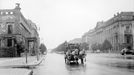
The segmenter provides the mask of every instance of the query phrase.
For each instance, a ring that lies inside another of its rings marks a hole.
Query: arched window
[[[0,12],[1,16],[3,13],[4,12]]]
[[[13,14],[13,12],[10,12],[10,14]]]
[[[5,12],[5,14],[8,14],[8,12]]]

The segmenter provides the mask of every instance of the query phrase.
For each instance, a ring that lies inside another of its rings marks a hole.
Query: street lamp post
[[[28,63],[28,60],[27,49],[25,49],[26,59],[26,63]]]
[[[27,64],[28,62],[28,54],[27,56],[28,48],[28,40],[26,38],[25,43],[25,48],[24,46],[25,52],[26,60],[25,60]]]
[[[36,40],[34,43],[34,47],[37,47],[35,48],[36,50],[37,61],[39,61],[39,47],[35,44],[38,44]]]

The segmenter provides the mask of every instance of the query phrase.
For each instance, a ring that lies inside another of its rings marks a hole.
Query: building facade
[[[111,43],[112,47],[112,49],[111,50],[116,52],[121,50],[121,49],[125,47],[130,49],[134,49],[134,12],[123,12],[119,13],[116,13],[118,14],[113,16],[115,17],[113,17],[107,21],[103,22],[102,20],[102,22],[98,22],[95,28],[89,31],[82,36],[83,43],[84,42],[90,43],[89,44],[89,46],[91,50],[91,46],[94,44],[100,44],[104,43],[105,40],[107,40]]]
[[[35,43],[31,45],[36,45],[32,47],[34,47],[38,48],[39,40],[39,36],[37,30],[37,28],[32,26],[36,26],[35,24],[31,22],[29,23],[28,21],[23,15],[20,10],[21,10],[20,5],[17,3],[15,8],[13,9],[1,9],[0,12],[0,56],[6,57],[7,56],[13,57],[16,56],[20,56],[22,52],[23,53],[25,52],[20,50],[22,49],[22,48],[26,50],[24,51],[30,52],[30,48],[29,48],[31,44],[30,41],[31,42]],[[33,50],[32,48],[31,50]]]

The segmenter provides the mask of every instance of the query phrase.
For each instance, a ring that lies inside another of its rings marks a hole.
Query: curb
[[[3,75],[33,75],[33,70],[23,69],[0,69],[0,74]]]
[[[29,68],[34,68],[42,63],[42,62],[45,58],[46,57],[42,57],[40,60],[35,63],[26,64],[22,65],[10,65],[4,66],[0,66],[0,68],[26,68],[31,69]]]

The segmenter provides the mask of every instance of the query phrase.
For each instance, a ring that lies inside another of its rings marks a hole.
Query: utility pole
[[[28,56],[27,53],[27,49],[25,49],[26,61],[27,64],[28,62],[28,58],[27,60]]]
[[[36,50],[37,61],[39,61],[39,48],[37,40],[35,40],[34,45],[34,47],[37,47],[35,48]],[[37,44],[37,45],[36,46],[36,44]]]
[[[28,41],[26,38],[25,43],[25,48],[24,46],[25,51],[26,61],[26,65],[28,62],[28,54],[27,56],[28,48],[28,43],[27,45]]]

